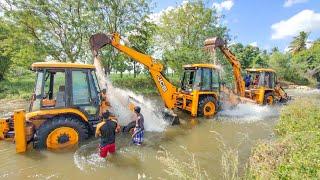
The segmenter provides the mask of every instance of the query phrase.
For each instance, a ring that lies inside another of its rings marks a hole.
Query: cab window
[[[219,73],[217,71],[213,70],[212,71],[212,90],[219,90],[219,87],[220,83],[219,85],[220,79],[219,81],[220,77],[219,79]]]
[[[65,70],[63,69],[47,69],[45,70],[44,81],[44,85],[42,95],[41,107],[44,108],[61,107],[65,107],[66,103],[65,92]]]
[[[184,74],[181,85],[181,89],[187,91],[192,91],[193,84],[194,82],[195,74],[195,70],[186,70],[184,73]]]
[[[204,68],[203,70],[202,79],[202,90],[206,91],[207,89],[208,91],[211,90],[211,76],[212,76],[211,74],[212,70],[208,68]]]
[[[88,72],[79,70],[80,71],[72,71],[72,88],[73,104],[76,105],[83,105],[90,104],[90,99],[89,87],[87,77],[87,73]]]

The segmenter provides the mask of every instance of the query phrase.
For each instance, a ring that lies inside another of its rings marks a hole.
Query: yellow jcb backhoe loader
[[[37,73],[34,91],[30,103],[29,112],[26,113],[24,109],[15,111],[13,116],[0,119],[0,140],[7,139],[14,139],[17,152],[26,152],[28,144],[32,142],[35,148],[59,149],[74,146],[86,139],[94,132],[94,126],[98,123],[100,113],[109,108],[109,104],[106,98],[105,91],[100,89],[93,65],[89,65],[69,63],[44,62],[42,63],[36,63],[32,64],[32,70]]]
[[[210,38],[205,41],[205,48],[209,51],[213,51],[218,48],[222,52],[233,67],[233,72],[236,86],[235,93],[236,94],[241,97],[246,98],[253,100],[256,104],[266,104],[271,105],[277,102],[282,102],[280,103],[286,102],[290,99],[287,94],[277,81],[276,72],[272,69],[261,68],[253,69],[246,69],[245,79],[242,77],[241,70],[241,65],[239,61],[233,53],[228,48],[225,42],[222,38],[214,37],[215,38]],[[245,101],[247,99],[242,99]]]
[[[99,50],[106,45],[110,45],[132,58],[134,60],[144,65],[149,71],[164,102],[164,104],[169,110],[178,109],[185,110],[191,113],[192,116],[204,115],[205,116],[212,116],[217,112],[219,101],[220,81],[218,68],[212,64],[200,64],[184,65],[184,72],[180,87],[179,89],[169,82],[162,73],[163,65],[148,55],[139,52],[120,43],[120,35],[116,33],[110,35],[102,33],[99,33],[91,36],[90,41],[91,49],[95,56],[99,56]]]

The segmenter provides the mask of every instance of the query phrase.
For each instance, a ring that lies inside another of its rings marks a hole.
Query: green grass
[[[279,121],[275,128],[277,136],[276,140],[272,141],[259,143],[254,150],[249,160],[247,178],[252,179],[320,179],[320,108],[319,95],[314,96],[301,98],[296,100],[288,106],[283,108]]]
[[[35,75],[31,72],[23,72],[25,73],[17,74],[8,74],[5,79],[6,80],[0,81],[0,99],[6,99],[10,100],[17,99],[30,99],[32,91],[33,91],[35,79]]]
[[[146,95],[153,95],[158,94],[158,89],[157,91],[156,85],[150,75],[141,74],[134,78],[133,75],[125,74],[124,74],[122,78],[121,78],[119,74],[113,74],[109,76],[111,80],[113,85],[117,87],[131,90],[136,93]],[[176,85],[179,84],[179,78],[177,77],[168,77],[172,83]]]

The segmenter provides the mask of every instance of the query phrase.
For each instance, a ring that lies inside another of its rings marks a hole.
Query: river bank
[[[309,96],[299,97],[287,106],[282,109],[279,121],[275,126],[274,131],[277,137],[273,140],[267,141],[263,141],[257,144],[249,158],[248,169],[246,176],[250,179],[320,179],[320,98],[320,94],[314,94]]]
[[[296,178],[305,177],[310,178],[319,176],[315,162],[319,162],[319,151],[317,147],[319,134],[312,135],[313,131],[319,131],[319,129],[312,129],[312,127],[320,127],[309,122],[319,123],[316,118],[320,116],[316,110],[320,96],[319,90],[301,89],[291,89],[287,91],[295,99],[286,106],[277,106],[271,107],[254,105],[250,106],[242,105],[236,108],[223,111],[212,119],[200,118],[190,118],[189,114],[180,112],[179,117],[185,122],[178,126],[169,126],[160,131],[153,131],[152,128],[147,129],[145,146],[138,148],[130,144],[130,137],[123,135],[117,136],[117,143],[118,151],[117,155],[106,161],[99,159],[96,148],[98,143],[97,139],[91,139],[76,150],[63,153],[32,150],[24,155],[15,155],[14,143],[0,142],[0,159],[6,163],[0,166],[2,170],[0,177],[9,178],[52,178],[65,179],[76,178],[80,179],[108,177],[131,178],[143,177],[152,178],[158,178],[221,179],[236,179],[245,178],[252,179],[268,177],[273,178]],[[12,112],[14,109],[28,106],[28,100],[13,100],[9,98],[0,100],[0,113]],[[139,88],[139,83],[146,83],[142,86],[155,87],[144,77],[138,77],[139,82],[132,82],[132,88]],[[162,102],[158,96],[152,96],[154,100],[149,103],[152,108],[161,106]],[[158,126],[158,122],[148,118],[150,126]],[[22,162],[21,166],[16,166],[16,161]],[[308,115],[315,113],[314,118]],[[308,156],[304,162],[304,155]],[[62,161],[65,166],[60,166]],[[293,161],[294,164],[287,163]],[[303,142],[311,142],[307,144]]]

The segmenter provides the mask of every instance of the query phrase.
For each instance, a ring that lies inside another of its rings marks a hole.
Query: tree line
[[[182,71],[182,65],[196,63],[211,63],[216,62],[224,67],[225,76],[232,78],[230,66],[221,53],[216,53],[216,59],[203,50],[203,41],[209,37],[218,36],[230,41],[231,39],[227,27],[220,24],[222,15],[213,8],[206,6],[205,2],[201,0],[188,1],[174,8],[162,12],[157,19],[152,19],[152,2],[147,0],[104,0],[98,1],[62,0],[49,1],[37,0],[6,0],[1,2],[0,7],[3,13],[0,17],[0,80],[10,75],[10,71],[29,68],[33,62],[54,60],[64,62],[78,62],[91,63],[92,59],[88,41],[91,35],[100,32],[110,33],[118,32],[130,42],[129,46],[143,53],[152,54],[163,62],[166,68],[179,75]],[[311,47],[307,48],[308,32],[302,32],[291,40],[289,52],[280,52],[276,46],[269,52],[253,46],[236,43],[229,46],[240,61],[243,69],[251,67],[268,67],[276,70],[280,79],[301,84],[310,84],[320,80],[319,76],[320,66],[320,45],[319,40],[313,41]],[[133,71],[135,76],[144,70],[128,57],[118,52],[111,47],[105,47],[101,53],[106,73],[116,72],[121,74],[126,71]]]

